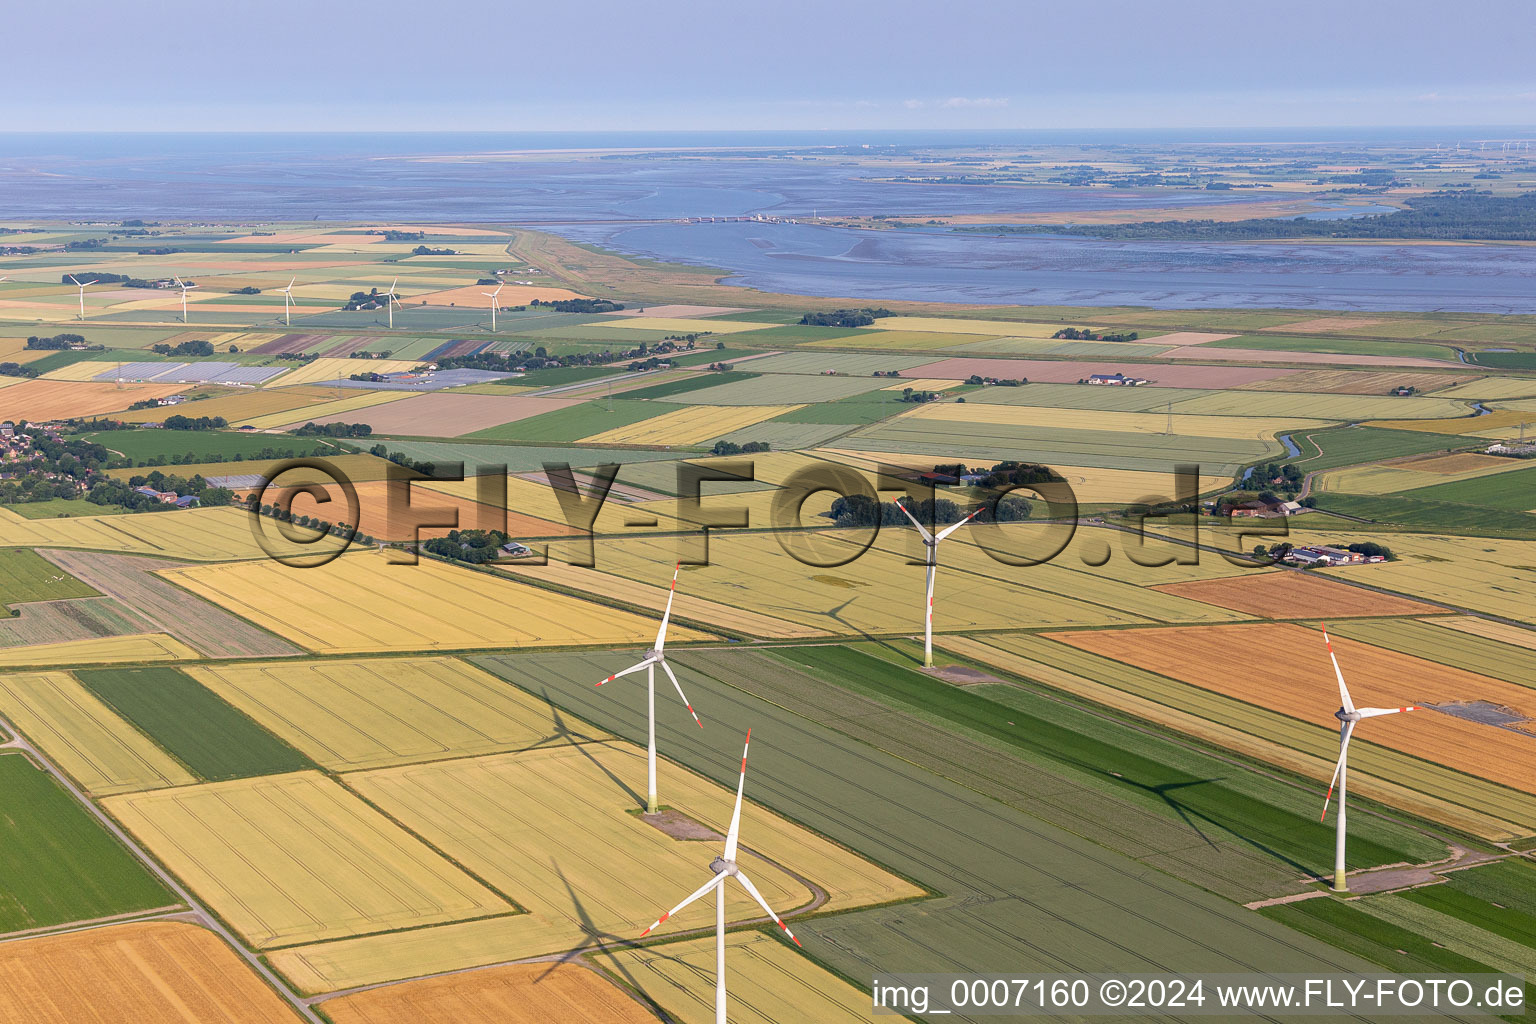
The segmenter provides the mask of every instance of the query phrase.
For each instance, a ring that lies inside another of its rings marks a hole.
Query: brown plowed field
[[[152,922],[116,926],[0,944],[0,1020],[8,1024],[206,1024],[293,1024],[300,1019],[235,953],[208,930],[188,923]]]
[[[1162,387],[1223,389],[1237,387],[1286,375],[1292,371],[1282,369],[1238,366],[1154,365],[1121,366],[1112,359],[1089,361],[963,358],[950,358],[902,370],[901,376],[911,378],[939,377],[963,380],[973,375],[1022,379],[1052,383],[1074,383],[1095,373],[1123,372],[1143,376]],[[1198,352],[1196,347],[1185,351]]]
[[[318,424],[364,422],[372,426],[374,434],[443,437],[455,437],[578,404],[577,399],[537,398],[515,395],[499,396],[439,392],[417,395],[364,410],[355,410],[313,420]]]
[[[1193,581],[1152,586],[1158,591],[1266,618],[1330,618],[1434,614],[1442,610],[1404,598],[1382,594],[1294,571],[1282,571],[1253,576]]]
[[[1142,628],[1045,634],[1051,639],[1305,721],[1328,724],[1339,699],[1322,634],[1295,624],[1263,623],[1146,629]],[[1528,793],[1536,793],[1536,738],[1431,711],[1367,720],[1356,734],[1371,743],[1396,750]],[[1485,700],[1536,719],[1536,690],[1350,640],[1334,637],[1339,662],[1357,706],[1395,707],[1411,704]],[[1254,668],[1257,659],[1268,667]]]
[[[322,1009],[337,1024],[420,1024],[437,1021],[459,1024],[567,1024],[579,1021],[588,1024],[654,1024],[655,1016],[593,970],[569,964],[524,964],[453,974],[353,994],[325,1002]]]

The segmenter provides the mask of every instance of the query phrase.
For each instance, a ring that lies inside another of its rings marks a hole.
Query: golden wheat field
[[[419,980],[356,993],[325,1001],[322,1009],[334,1024],[423,1024],[430,1021],[458,1024],[565,1024],[578,1021],[587,1024],[654,1024],[655,1016],[640,1002],[594,971],[575,964],[538,964],[502,966]]]
[[[0,675],[0,711],[49,758],[89,792],[97,796],[155,788],[187,785],[196,781],[194,775],[121,718],[65,672],[30,672]]]
[[[697,444],[770,419],[803,407],[799,405],[765,405],[761,406],[690,406],[580,439],[581,444],[616,444],[662,446]]]
[[[129,405],[142,400],[163,398],[186,389],[184,384],[126,383],[122,384],[47,380],[38,378],[21,382],[5,389],[4,414],[5,419],[41,422],[71,417],[88,417],[127,409]]]
[[[361,369],[380,374],[397,373],[410,370],[423,364],[419,360],[389,359],[370,359],[364,364],[348,358],[320,357],[304,363],[274,379],[267,387],[289,387],[297,385],[336,380],[344,380]],[[390,393],[404,396],[410,393]]]
[[[559,738],[607,739],[609,734],[588,725],[569,725],[553,707],[460,660],[448,658],[391,658],[381,659],[256,663],[188,668],[192,676],[327,769],[349,771],[531,747]]]
[[[654,620],[530,586],[508,578],[425,559],[414,565],[392,564],[384,553],[366,551],[345,555],[319,568],[295,570],[271,559],[164,570],[164,578],[314,652],[335,654],[597,644],[616,645],[651,640],[655,634]],[[682,628],[673,635],[680,641],[703,639],[702,634]]]
[[[50,667],[64,665],[98,665],[124,663],[178,661],[199,658],[199,654],[181,641],[165,633],[151,632],[74,640],[26,646],[0,648],[0,669],[28,667]]]
[[[163,1024],[296,1024],[301,1018],[213,932],[184,922],[144,922],[118,925],[0,944],[0,1019],[9,1024]]]
[[[419,840],[319,772],[310,771],[110,797],[106,808],[250,943],[260,949],[514,912],[511,906]]]
[[[729,934],[726,952],[730,1018],[737,1024],[780,1024],[787,1021],[812,1021],[822,1024],[871,1021],[870,996],[814,963],[795,947],[759,931]],[[634,981],[640,990],[661,1004],[678,1024],[711,1024],[715,1020],[713,984],[715,941],[713,937],[592,955],[593,962]]]
[[[642,751],[625,743],[568,742],[536,750],[422,764],[347,775],[346,784],[528,909],[525,915],[299,947],[274,954],[274,964],[306,991],[327,991],[399,977],[454,969],[581,947],[601,933],[634,938],[677,898],[677,878],[694,876],[712,854],[710,845],[676,841],[630,812],[644,805],[645,759]],[[809,906],[814,894],[793,877],[755,855],[790,865],[829,894],[828,909],[846,909],[920,894],[916,888],[846,850],[749,802],[743,810],[744,868],[781,914]],[[658,788],[665,804],[715,830],[726,828],[735,794],[662,759],[658,764]],[[712,924],[712,907],[695,907],[666,923],[663,935]],[[740,905],[734,919],[755,918],[751,907]]]
[[[219,561],[260,558],[267,554],[255,535],[250,514],[232,507],[157,512],[153,514],[28,520],[0,507],[0,530],[4,531],[6,544],[37,548],[68,548],[148,555],[195,561]],[[286,541],[276,523],[264,519],[261,524],[275,554],[301,555],[319,550],[333,550],[341,542],[327,535],[301,533],[316,540],[313,545]]]
[[[1169,416],[1160,412],[1143,413],[1008,405],[934,403],[917,407],[902,418],[939,422],[972,423],[1007,426],[1032,426],[1064,429],[1159,434],[1166,432]],[[1270,441],[1277,433],[1295,429],[1319,428],[1330,424],[1330,420],[1295,417],[1270,417],[1231,415],[1191,415],[1175,412],[1172,416],[1172,433],[1182,437],[1208,437]]]

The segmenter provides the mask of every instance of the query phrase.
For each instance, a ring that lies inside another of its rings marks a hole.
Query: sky
[[[0,101],[0,131],[662,130],[908,128],[1100,129],[1212,127],[1529,125],[1536,121],[1536,62],[1529,57],[1536,21],[1533,0],[1133,0],[742,0],[717,4],[696,0],[573,0],[527,6],[453,0],[157,0],[149,5],[80,0],[67,4],[17,0],[3,16],[9,42]]]

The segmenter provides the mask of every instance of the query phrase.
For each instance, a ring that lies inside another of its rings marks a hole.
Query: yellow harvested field
[[[790,1020],[831,1024],[871,1021],[870,996],[816,964],[787,943],[757,931],[727,935],[726,964],[730,1017],[733,1024],[781,1024]],[[714,1024],[715,938],[708,938],[591,955],[594,962],[637,985],[640,991],[661,1005],[677,1024]]]
[[[1337,728],[1331,719],[1305,722],[1228,697],[1066,648],[1041,634],[1000,634],[980,639],[969,637],[935,637],[938,647],[1125,712],[1305,776],[1325,787],[1337,758]],[[1351,788],[1375,799],[1497,842],[1528,835],[1536,828],[1536,798],[1361,740],[1351,758]]]
[[[803,407],[799,405],[763,406],[691,406],[580,439],[581,444],[619,444],[665,446],[697,444],[736,430],[757,424]]]
[[[302,364],[275,379],[268,387],[286,387],[347,378],[362,369],[381,374],[403,372],[424,364],[422,360],[386,359],[369,359],[364,367],[357,360],[332,357],[321,357]]]
[[[659,330],[684,334],[707,333],[723,335],[759,330],[775,326],[773,323],[723,320],[707,320],[645,316],[597,321],[585,326],[595,328],[611,328]]]
[[[656,627],[652,619],[539,589],[510,579],[425,559],[415,566],[391,564],[383,552],[357,552],[312,569],[294,570],[270,559],[164,570],[161,576],[309,650],[331,654],[569,645],[619,645],[652,639]],[[675,633],[680,641],[703,639],[703,635],[689,629]]]
[[[267,948],[514,912],[512,907],[422,842],[319,772],[299,772],[112,797],[104,802],[107,809],[253,946]]]
[[[0,648],[0,668],[41,667],[189,660],[199,659],[201,655],[180,641],[164,633],[153,632],[92,638],[54,643]]]
[[[1472,453],[1462,453],[1395,460],[1391,462],[1334,470],[1319,475],[1314,481],[1314,490],[1371,495],[1378,495],[1443,483],[1472,479],[1520,468],[1524,463],[1518,460]]]
[[[328,479],[316,481],[329,501],[322,502],[314,492],[299,488],[309,474],[297,469],[285,475],[279,484],[268,488],[263,501],[277,503],[291,502],[289,509],[296,516],[306,514],[331,520],[340,517],[358,528],[359,533],[382,540],[405,541],[442,537],[453,529],[495,529],[520,538],[570,535],[579,532],[562,521],[542,520],[440,490],[431,490],[413,480],[409,485],[383,480],[364,480],[352,476],[358,512],[353,524],[348,497],[342,487]],[[449,513],[457,513],[457,526],[418,526],[424,520],[449,521]],[[237,488],[237,496],[247,493],[245,489]],[[351,456],[366,459],[372,456]]]
[[[1269,619],[1418,615],[1433,614],[1440,610],[1429,605],[1348,585],[1325,578],[1296,571],[1276,571],[1247,576],[1155,586],[1160,591]]]
[[[23,381],[6,389],[3,414],[5,419],[41,422],[70,417],[86,417],[122,410],[141,400],[163,398],[187,389],[185,384],[126,383],[119,387],[113,383],[55,381],[38,378]]]
[[[639,747],[615,743],[570,743],[536,750],[407,766],[346,776],[348,786],[528,910],[526,915],[309,946],[276,953],[273,963],[306,991],[323,991],[578,948],[591,942],[590,929],[635,938],[681,895],[678,880],[694,877],[720,848],[712,843],[680,842],[637,817],[634,786],[643,786],[646,759]],[[815,892],[773,863],[788,864],[829,894],[826,910],[847,909],[921,895],[918,889],[815,834],[748,802],[743,808],[744,867],[772,906],[789,914],[813,904]],[[658,784],[667,804],[688,817],[722,833],[730,818],[735,793],[661,759]],[[669,920],[659,932],[673,934],[713,925],[713,906],[697,905]],[[761,915],[753,904],[737,901],[730,919],[747,921]]]
[[[155,921],[111,926],[0,944],[0,989],[5,995],[0,1017],[7,1024],[210,1024],[296,1024],[301,1018],[229,947],[210,930],[184,922]]]
[[[510,574],[612,599],[651,610],[659,615],[664,609],[670,592],[667,586],[637,581],[620,578],[589,568],[552,561],[543,566],[510,564],[500,567]],[[687,593],[689,575],[700,567],[685,566],[674,605],[675,619],[695,621],[762,639],[795,639],[827,635],[825,631],[750,610],[734,607]]]
[[[359,393],[354,389],[302,386],[282,389],[245,389],[199,401],[195,408],[199,416],[222,416],[234,427],[250,424],[253,419],[285,411],[354,397]],[[162,408],[125,411],[115,418],[129,423],[160,422],[167,414]]]
[[[1536,650],[1536,631],[1492,620],[1471,616],[1447,616],[1421,620],[1443,627],[1530,649]]]
[[[1321,632],[1284,622],[1234,625],[1053,633],[1048,638],[1304,721],[1326,722],[1338,697]],[[1336,636],[1332,643],[1357,705],[1384,707],[1486,701],[1536,718],[1536,693],[1530,688]],[[1373,720],[1368,741],[1530,794],[1536,792],[1536,745],[1528,736],[1431,710]],[[1250,674],[1230,669],[1242,663],[1242,650],[1285,650],[1294,668],[1284,673]]]
[[[29,520],[0,507],[0,531],[4,531],[7,545],[83,549],[203,561],[260,558],[266,554],[253,535],[250,515],[233,507],[165,511],[152,514]],[[339,544],[334,538],[321,537],[317,545],[292,544],[281,539],[276,524],[269,520],[261,520],[279,553],[303,554]]]
[[[1141,413],[968,403],[964,405],[946,402],[920,406],[900,418],[1013,426],[1033,426],[1066,429],[1161,434],[1166,431],[1168,416],[1163,412]],[[1321,428],[1334,421],[1296,418],[1174,414],[1172,418],[1174,434],[1185,437],[1208,437],[1238,439],[1272,440],[1277,433],[1295,429]]]
[[[189,674],[324,767],[338,772],[385,767],[443,758],[530,748],[561,734],[562,724],[551,706],[460,660],[448,658],[392,658],[222,665],[188,669]],[[584,740],[610,738],[604,731],[583,724],[571,732]]]
[[[878,389],[884,391],[901,391],[909,388],[915,391],[944,391],[960,386],[963,382],[957,379],[937,378],[919,378],[915,379],[905,379],[898,383]]]
[[[657,501],[638,503],[619,501],[615,493],[601,507],[592,528],[595,533],[620,533],[628,535],[641,531],[671,531],[685,528],[661,511],[663,506],[675,506],[675,503]],[[506,479],[507,493],[506,506],[514,516],[555,524],[559,529],[540,528],[539,535],[556,534],[572,528],[552,486],[545,482],[510,476]],[[436,503],[430,492],[446,494],[461,502],[473,502],[477,497],[479,478],[470,478],[463,481],[422,481],[413,485],[413,494],[421,495],[415,501],[425,507]],[[584,510],[573,515],[572,521],[579,523],[591,510]]]
[[[48,757],[93,795],[103,795],[160,787],[187,785],[196,781],[191,773],[111,710],[69,675],[60,671],[0,675],[0,713],[20,730]]]
[[[325,1001],[321,1007],[333,1024],[425,1024],[430,1021],[457,1024],[654,1024],[656,1016],[640,1002],[595,971],[575,964],[514,964],[420,980],[360,992]]]
[[[1440,397],[1466,398],[1484,400],[1511,399],[1529,397],[1536,397],[1536,377],[1486,377],[1478,380],[1456,386],[1446,391],[1438,393]]]
[[[1412,430],[1435,433],[1486,436],[1494,436],[1487,432],[1504,432],[1523,424],[1536,423],[1536,410],[1497,408],[1487,415],[1425,420],[1378,420],[1366,422],[1365,426],[1402,430]]]
[[[1297,372],[1240,385],[1238,391],[1318,392],[1378,396],[1387,395],[1398,386],[1412,386],[1423,392],[1436,392],[1435,397],[1457,397],[1451,392],[1440,390],[1467,378],[1454,374],[1401,371],[1332,370],[1318,369]]]
[[[102,373],[112,371],[116,364],[104,362],[88,361],[81,361],[57,368],[41,375],[42,380],[83,382],[95,380]]]
[[[911,316],[880,317],[874,324],[863,329],[872,331],[885,330],[1000,336],[1005,337],[1048,339],[1061,328],[1061,324],[1043,324],[1012,321]]]
[[[1080,529],[1066,551],[1046,564],[1025,567],[1001,564],[976,545],[979,539],[996,537],[995,545],[1014,556],[1043,556],[1059,542],[1060,531],[1046,526],[1018,524],[978,533],[966,528],[946,542],[937,584],[935,628],[939,631],[1081,625],[1238,621],[1243,615],[1147,588],[1148,584],[1237,575],[1244,571],[1217,557],[1203,557],[1199,565],[1155,567],[1134,564],[1127,556],[1128,533]],[[684,572],[679,589],[691,596],[764,614],[837,635],[909,633],[922,630],[922,564],[915,530],[883,529],[869,551],[858,553],[867,536],[851,531],[820,531],[814,534],[724,533],[710,539],[710,565]],[[635,537],[596,541],[596,568],[603,573],[650,585],[669,578],[679,550],[676,537]],[[821,569],[801,563],[781,546],[781,542],[806,546],[818,562],[847,562]],[[1165,557],[1177,551],[1158,537],[1149,537],[1143,561]],[[552,542],[552,555],[559,555],[562,542]]]
[[[1419,597],[1522,622],[1536,623],[1536,573],[1529,568],[1536,565],[1536,542],[1395,533],[1388,542],[1398,560],[1386,562],[1342,567],[1321,571],[1413,597]],[[1293,529],[1289,541],[1296,545],[1332,543],[1339,539],[1336,535]]]

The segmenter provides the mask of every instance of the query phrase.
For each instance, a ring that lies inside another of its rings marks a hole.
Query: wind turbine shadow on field
[[[1220,777],[1154,785],[1138,782],[1122,775],[1102,769],[1093,769],[1101,774],[1110,776],[1117,781],[1157,796],[1183,820],[1210,848],[1217,849],[1218,845],[1197,826],[1191,817],[1197,817],[1208,824],[1229,833],[1240,841],[1293,868],[1306,877],[1321,880],[1321,875],[1315,870],[1276,850],[1259,840],[1243,834],[1228,823],[1218,820],[1171,795],[1172,791],[1225,781]]]
[[[899,657],[909,660],[918,661],[891,643],[889,639],[874,636],[854,625],[843,617],[842,613],[857,597],[851,597],[846,601],[827,612],[820,613],[832,619],[852,634],[856,634],[865,640],[888,650]]]
[[[647,800],[615,773],[591,754],[586,748],[587,743],[596,741],[593,737],[588,737],[570,730],[559,707],[549,696],[546,688],[541,687],[540,695],[550,710],[553,717],[555,728],[554,732],[530,745],[527,749],[535,749],[559,742],[563,742],[579,752],[628,795],[643,809]]]

